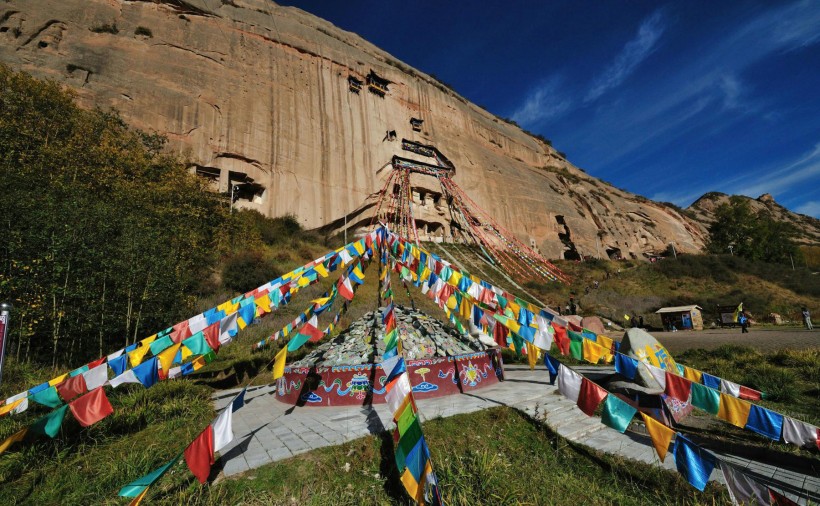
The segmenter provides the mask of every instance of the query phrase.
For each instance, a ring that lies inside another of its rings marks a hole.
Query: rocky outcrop
[[[673,242],[679,251],[697,251],[703,247],[705,227],[673,209],[613,187],[582,172],[546,144],[471,103],[435,79],[399,61],[363,39],[296,8],[286,8],[261,0],[165,0],[143,1],[103,0],[8,0],[0,6],[0,61],[42,78],[52,78],[76,90],[83,105],[117,109],[132,126],[166,135],[173,149],[189,157],[194,170],[221,192],[240,182],[238,204],[272,216],[293,213],[308,228],[338,229],[346,220],[353,228],[368,225],[392,155],[399,154],[402,138],[436,146],[456,167],[455,181],[480,206],[494,215],[497,221],[549,258],[584,256],[640,257],[643,253],[661,251]],[[450,216],[434,198],[439,189],[435,180],[414,182],[414,198],[425,205],[424,229],[433,235],[446,233]],[[386,89],[367,87],[370,72],[387,81]],[[361,81],[359,92],[350,91]]]
[[[788,223],[794,227],[797,233],[795,239],[798,244],[811,245],[820,245],[820,219],[790,211],[776,202],[771,194],[764,194],[755,199],[743,196],[740,197],[746,199],[752,211],[756,213],[764,212],[768,214],[776,221]],[[717,192],[711,192],[700,197],[687,208],[687,213],[708,227],[715,220],[714,213],[720,205],[729,203],[730,196],[726,194]]]

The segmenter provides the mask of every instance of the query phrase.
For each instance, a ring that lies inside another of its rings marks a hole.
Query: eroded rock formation
[[[173,149],[190,157],[195,172],[212,180],[214,189],[226,193],[233,184],[241,183],[238,204],[272,216],[293,213],[308,228],[339,229],[346,218],[352,227],[368,224],[391,157],[400,153],[401,138],[437,146],[457,168],[454,180],[474,200],[523,241],[550,258],[584,256],[639,257],[644,253],[664,250],[671,241],[679,251],[700,251],[705,238],[704,226],[669,207],[620,190],[589,176],[562,158],[554,149],[466,100],[431,77],[399,61],[363,39],[303,11],[258,0],[166,0],[144,1],[100,0],[10,0],[0,5],[0,61],[37,76],[54,79],[76,89],[83,104],[117,109],[132,126],[166,135]],[[430,236],[447,235],[449,223],[435,180],[414,182],[414,197],[421,206],[419,222]],[[387,81],[368,86],[370,72]]]

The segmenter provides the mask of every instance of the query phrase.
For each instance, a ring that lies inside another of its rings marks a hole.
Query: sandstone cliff
[[[258,0],[8,0],[0,6],[0,61],[39,77],[52,78],[76,89],[84,105],[115,108],[132,126],[167,135],[173,149],[191,158],[195,172],[213,181],[214,188],[225,193],[236,182],[242,183],[239,204],[273,216],[292,212],[309,228],[339,229],[346,216],[351,227],[368,225],[391,156],[399,154],[402,137],[436,147],[456,165],[455,182],[504,226],[551,259],[578,255],[640,257],[642,253],[664,250],[671,241],[679,251],[700,251],[705,237],[704,226],[673,209],[610,186],[573,166],[547,145],[471,103],[427,75],[404,64],[363,39],[303,11]],[[424,230],[433,236],[447,234],[448,219],[441,203],[436,201],[437,182],[414,178],[414,198],[421,204],[419,218]],[[389,82],[385,96],[370,92],[365,84],[359,93],[350,92],[349,77],[364,82],[371,71]],[[412,128],[410,118],[424,120],[418,132]],[[396,141],[389,140],[388,131],[396,131]]]

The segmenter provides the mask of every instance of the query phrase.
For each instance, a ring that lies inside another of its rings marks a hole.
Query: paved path
[[[249,389],[246,395],[246,405],[233,416],[235,441],[222,450],[223,475],[230,476],[314,449],[338,444],[393,428],[392,417],[385,404],[368,407],[293,407],[277,401],[273,385]],[[521,366],[505,366],[506,381],[471,393],[417,401],[422,421],[504,405],[517,409],[540,421],[569,441],[611,454],[675,470],[674,459],[669,455],[663,463],[658,460],[648,436],[629,430],[623,434],[604,426],[598,417],[588,417],[557,391],[557,387],[549,385],[547,372],[542,367],[533,371]],[[785,490],[790,497],[797,499],[794,493],[807,494],[816,502],[820,501],[820,477],[810,477],[773,466],[721,453],[726,459],[754,473],[757,478]],[[225,406],[238,391],[222,391],[214,397],[218,410]],[[579,372],[594,379],[594,375],[609,372],[597,367],[575,367]],[[717,468],[710,479],[723,483],[722,474]]]
[[[793,327],[762,327],[752,326],[749,333],[742,334],[740,328],[732,329],[709,329],[702,331],[652,332],[653,336],[661,342],[673,355],[694,348],[703,348],[710,350],[723,345],[731,345],[748,346],[764,352],[777,350],[782,348],[803,349],[820,346],[820,328],[810,331]]]

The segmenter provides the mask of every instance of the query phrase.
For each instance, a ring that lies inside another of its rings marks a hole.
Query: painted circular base
[[[348,366],[301,368],[285,368],[284,376],[278,380],[276,392],[278,400],[290,404],[308,406],[328,406],[361,405],[384,403],[386,375],[380,365],[365,364]],[[500,352],[495,349],[471,354],[406,361],[406,365],[415,399],[421,399],[463,393],[494,384],[503,378],[503,363]]]

